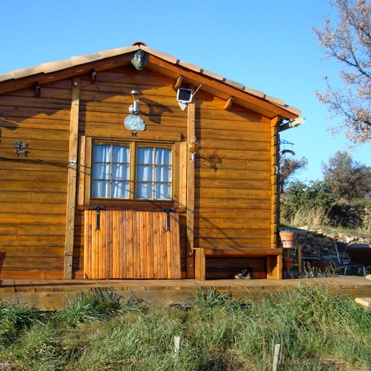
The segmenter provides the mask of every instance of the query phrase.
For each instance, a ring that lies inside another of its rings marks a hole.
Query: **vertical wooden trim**
[[[192,159],[191,154],[187,150],[187,278],[194,278],[195,271],[194,264],[194,212],[195,190],[195,163]],[[188,103],[187,140],[189,144],[195,137],[195,102]]]
[[[69,147],[68,168],[67,193],[66,216],[65,247],[64,276],[65,279],[72,279],[73,263],[73,250],[74,240],[75,218],[76,195],[77,175],[78,136],[79,114],[80,78],[73,78],[70,123]]]
[[[86,158],[86,149],[85,151],[86,143],[85,144],[86,137],[81,135],[80,140],[79,152],[78,161],[78,187],[77,205],[84,205],[85,197],[85,178]]]
[[[277,243],[279,226],[279,152],[279,137],[277,123],[278,119],[277,117],[271,121],[271,196],[271,248],[278,247]]]
[[[91,186],[91,177],[92,169],[91,171],[92,155],[92,137],[86,137],[84,143],[85,141],[85,147],[80,150],[84,151],[85,161],[84,168],[83,166],[84,176],[84,202],[85,206],[90,204]]]
[[[136,166],[136,155],[137,147],[135,142],[130,143],[130,155],[129,170],[130,174],[129,193],[129,199],[134,200],[135,198],[135,186]]]
[[[178,188],[179,195],[178,200],[178,207],[182,209],[185,209],[187,205],[187,152],[188,146],[187,142],[182,142],[178,144],[180,148],[179,153],[179,174],[178,178],[179,183]]]
[[[198,280],[205,280],[206,278],[206,258],[204,252],[204,248],[199,248],[195,250],[195,278]]]
[[[271,121],[271,244],[270,248],[278,248],[279,217],[279,204],[280,200],[279,189],[279,149],[278,116]],[[282,271],[283,267],[282,254],[277,256],[267,256],[267,279],[282,279]]]

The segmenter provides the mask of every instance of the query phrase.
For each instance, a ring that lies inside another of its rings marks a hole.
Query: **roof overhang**
[[[261,114],[271,119],[279,116],[281,122],[285,120],[294,120],[301,115],[301,111],[293,107],[286,105],[284,101],[267,95],[259,91],[255,90],[189,63],[181,61],[174,57],[147,47],[144,43],[140,42],[128,47],[114,49],[77,57],[72,57],[66,60],[41,64],[40,66],[16,70],[9,73],[0,75],[0,94],[31,87],[37,82],[39,85],[83,74],[90,73],[93,69],[98,72],[121,66],[130,64],[132,53],[140,49],[148,53],[148,62],[146,67],[156,71],[177,81],[182,75],[183,83],[198,87],[202,83],[202,90],[228,102],[232,100],[236,104]]]

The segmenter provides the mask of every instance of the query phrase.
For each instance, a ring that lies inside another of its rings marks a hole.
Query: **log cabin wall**
[[[71,96],[72,80],[42,85],[42,96],[38,97],[32,88],[20,90],[0,96],[0,165],[1,200],[0,219],[0,250],[6,254],[0,277],[9,278],[62,278],[64,263],[65,226],[68,154],[68,140],[70,120]],[[16,156],[14,142],[19,141],[28,143],[27,155]]]
[[[251,248],[274,248],[271,237],[272,190],[271,137],[271,121],[258,114],[246,110],[234,104],[228,110],[224,109],[225,101],[201,93],[197,98],[198,105],[196,119],[197,126],[196,135],[201,147],[196,161],[195,220],[195,248],[222,249],[231,253]],[[231,278],[243,268],[248,267],[252,269],[254,278],[267,278],[266,258],[208,257],[206,261],[206,278]]]

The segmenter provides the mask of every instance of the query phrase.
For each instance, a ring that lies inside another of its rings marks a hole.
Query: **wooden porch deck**
[[[167,305],[173,304],[190,305],[197,291],[201,288],[215,288],[220,292],[231,292],[234,298],[263,295],[275,292],[299,285],[304,279],[269,280],[265,279],[247,280],[209,280],[205,281],[191,280],[72,280],[54,280],[46,279],[42,280],[26,279],[3,279],[0,288],[0,300],[16,303],[24,303],[41,310],[58,310],[64,307],[80,293],[96,288],[114,290],[118,295],[125,296],[135,295],[139,298],[154,304]],[[362,277],[352,276],[336,276],[325,278],[304,278],[306,283],[324,282],[330,284],[338,294],[350,296],[356,298],[371,298],[371,280]]]

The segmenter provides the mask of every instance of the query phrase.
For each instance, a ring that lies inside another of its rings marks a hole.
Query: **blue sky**
[[[14,70],[113,48],[128,46],[139,40],[144,42],[150,47],[189,62],[277,98],[283,99],[286,103],[301,110],[306,123],[299,127],[283,132],[281,138],[295,145],[286,145],[286,149],[294,149],[297,158],[306,157],[309,163],[307,169],[302,171],[298,178],[304,181],[322,179],[321,163],[325,162],[339,150],[348,150],[355,160],[371,167],[371,143],[349,150],[347,141],[342,134],[334,138],[326,129],[336,122],[328,120],[327,108],[317,101],[314,92],[324,90],[323,76],[336,79],[340,65],[335,63],[323,61],[324,54],[312,33],[312,27],[322,27],[323,16],[336,15],[335,10],[329,6],[328,0],[313,1],[303,0],[237,0],[229,2],[218,0],[144,0],[140,1],[114,0],[0,0],[1,21],[0,26],[0,74]]]

